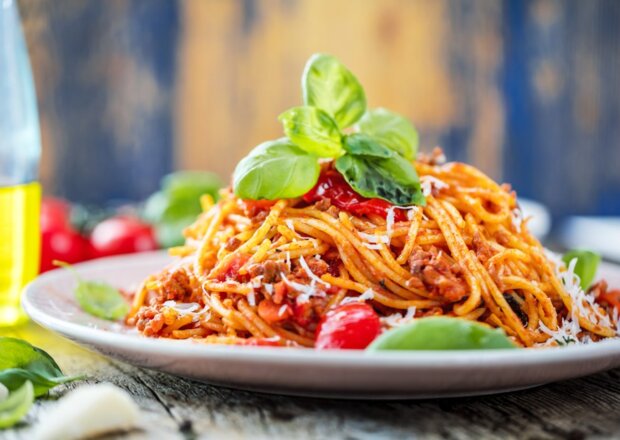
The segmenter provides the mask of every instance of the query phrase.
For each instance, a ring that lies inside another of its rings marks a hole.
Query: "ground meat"
[[[322,199],[318,201],[315,205],[315,208],[321,211],[327,211],[331,206],[331,200],[327,198],[322,198]]]
[[[167,272],[161,281],[161,295],[164,301],[169,300],[184,300],[189,295],[191,295],[192,291],[190,283],[190,279],[185,270],[180,269],[173,272]]]
[[[279,280],[281,273],[288,274],[289,271],[286,263],[279,261],[267,260],[267,261],[260,263],[253,264],[248,267],[248,271],[250,278],[254,278],[258,276],[263,276],[262,283],[273,283]]]
[[[490,245],[481,237],[480,233],[476,232],[473,237],[473,246],[477,256],[479,260],[484,264],[490,258],[494,255],[494,253]]]
[[[436,146],[430,154],[426,153],[419,153],[417,160],[418,162],[423,163],[430,165],[443,165],[446,161],[446,157],[441,148]]]
[[[163,327],[164,325],[164,317],[162,313],[157,312],[155,308],[149,307],[143,307],[138,313],[135,319],[137,329],[142,332],[146,336],[157,336]]]
[[[240,240],[236,237],[231,237],[226,243],[224,248],[228,251],[233,251],[237,249],[241,244],[241,240]]]
[[[443,299],[448,302],[455,302],[460,300],[467,295],[469,289],[467,284],[462,276],[462,271],[459,265],[452,260],[445,252],[439,251],[433,247],[428,251],[421,250],[414,251],[409,260],[410,272],[422,282],[427,290],[434,296]]]
[[[329,264],[321,259],[318,260],[314,258],[307,258],[305,260],[311,272],[320,278],[323,275],[329,272]],[[301,265],[297,265],[297,267],[293,270],[292,274],[294,279],[298,279],[302,284],[306,284],[309,279],[308,273],[306,271]]]

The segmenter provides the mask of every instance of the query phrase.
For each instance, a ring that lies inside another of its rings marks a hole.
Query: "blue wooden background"
[[[37,83],[45,149],[42,173],[46,191],[75,201],[104,204],[114,199],[141,200],[157,188],[160,177],[175,168],[200,168],[214,170],[226,178],[235,163],[253,145],[277,133],[277,112],[267,118],[261,113],[295,104],[298,99],[298,79],[304,59],[314,50],[329,50],[342,57],[359,75],[374,101],[408,114],[419,127],[426,147],[442,144],[451,159],[472,161],[496,178],[511,182],[520,195],[544,202],[556,218],[577,214],[620,215],[620,0],[520,0],[496,2],[470,0],[434,2],[394,0],[384,2],[336,0],[297,1],[137,0],[86,1],[78,0],[24,0],[20,3]],[[395,85],[383,78],[401,66],[414,74]],[[333,23],[337,14],[346,34],[319,27],[321,23]],[[419,95],[429,83],[439,89]],[[299,31],[305,22],[319,24]],[[424,56],[441,67],[432,68]],[[432,82],[444,74],[445,83]],[[429,69],[427,77],[416,74]]]

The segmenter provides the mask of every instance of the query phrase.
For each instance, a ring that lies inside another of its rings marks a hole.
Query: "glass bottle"
[[[0,327],[18,324],[26,318],[20,307],[20,293],[26,283],[38,274],[40,248],[39,215],[41,191],[38,181],[38,172],[41,147],[35,91],[27,50],[20,24],[16,0],[0,0]]]

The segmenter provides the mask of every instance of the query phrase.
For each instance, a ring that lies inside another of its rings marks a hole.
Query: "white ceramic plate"
[[[196,342],[146,338],[121,325],[94,318],[80,310],[73,298],[74,279],[68,271],[56,270],[44,274],[26,287],[22,302],[26,311],[34,321],[86,347],[129,363],[207,382],[241,388],[283,394],[352,398],[373,398],[377,399],[442,397],[498,393],[586,375],[620,366],[620,340],[612,340],[594,344],[561,348],[521,350],[389,352],[373,353],[350,351],[317,352],[313,350],[260,347],[211,346]],[[76,265],[76,269],[86,278],[106,281],[116,286],[128,288],[134,286],[146,275],[163,267],[170,259],[163,253],[147,253],[98,260]],[[620,286],[620,266],[604,265],[601,272],[613,286]]]

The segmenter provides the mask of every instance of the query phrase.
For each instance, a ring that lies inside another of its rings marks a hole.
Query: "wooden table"
[[[488,438],[551,439],[620,438],[620,369],[580,379],[557,383],[530,390],[494,396],[437,400],[383,402],[331,400],[277,396],[217,387],[135,367],[89,352],[30,323],[21,329],[0,331],[0,335],[13,336],[25,339],[49,352],[67,374],[86,373],[90,378],[86,382],[111,382],[127,390],[141,407],[143,414],[142,429],[120,436],[109,436],[105,438],[140,439],[160,439],[323,438],[327,439],[410,438],[420,437],[441,439]],[[79,382],[55,388],[48,397],[38,400],[25,421],[12,430],[0,431],[0,439],[30,439],[30,426],[65,392],[84,383]]]

